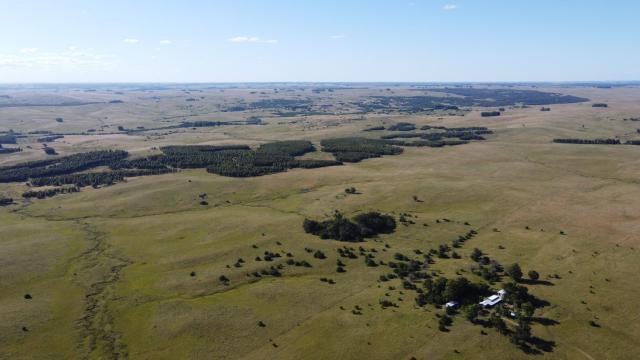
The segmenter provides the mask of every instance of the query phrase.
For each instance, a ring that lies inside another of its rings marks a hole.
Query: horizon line
[[[530,81],[526,80],[492,81],[303,81],[205,81],[117,81],[105,82],[101,81],[89,82],[75,82],[71,81],[53,82],[4,82],[0,81],[0,86],[11,85],[99,85],[116,84],[120,85],[131,84],[194,84],[192,85],[207,84],[559,84],[576,83],[580,84],[599,83],[614,83],[621,84],[640,83],[640,79],[636,80],[534,80]]]

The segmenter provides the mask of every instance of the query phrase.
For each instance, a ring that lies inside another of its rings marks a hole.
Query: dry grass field
[[[624,119],[640,118],[640,88],[540,87],[535,89],[589,98],[589,102],[548,106],[552,111],[542,112],[539,106],[507,107],[500,117],[481,117],[478,106],[455,112],[359,111],[355,103],[374,96],[415,96],[416,90],[401,86],[372,86],[317,92],[308,87],[272,87],[133,89],[66,90],[64,96],[91,104],[59,106],[50,103],[63,100],[43,90],[22,90],[18,95],[29,101],[49,101],[43,105],[0,107],[0,131],[64,133],[68,135],[47,144],[63,155],[99,149],[122,149],[137,157],[156,153],[161,145],[244,144],[253,146],[276,140],[311,140],[319,150],[321,139],[350,136],[378,137],[381,133],[363,132],[364,128],[401,122],[446,127],[484,126],[494,131],[486,140],[452,147],[405,147],[403,154],[314,169],[296,169],[260,177],[232,178],[192,169],[161,175],[129,178],[126,182],[43,199],[23,200],[26,183],[0,183],[0,194],[17,202],[0,209],[0,359],[177,359],[181,358],[222,359],[632,359],[640,356],[640,285],[635,278],[640,268],[640,146],[557,144],[553,138],[599,138],[640,139],[640,123]],[[336,250],[345,246],[376,250],[376,260],[393,261],[395,252],[410,255],[446,244],[473,229],[479,233],[456,250],[461,259],[437,259],[428,270],[441,277],[464,276],[477,283],[485,280],[469,271],[471,251],[476,247],[504,265],[519,263],[525,273],[535,268],[543,282],[526,285],[531,293],[549,304],[536,310],[531,332],[548,345],[534,354],[524,351],[495,330],[470,323],[459,313],[446,333],[438,329],[438,319],[445,311],[430,305],[417,307],[414,292],[403,289],[401,280],[379,281],[380,275],[390,273],[388,266],[366,267],[363,256],[353,259],[340,258]],[[336,209],[349,216],[371,210],[394,215],[409,214],[413,223],[399,223],[395,232],[354,244],[322,239],[303,232],[304,218],[324,219]],[[280,116],[267,108],[231,112],[230,107],[263,99],[311,99],[323,113]],[[47,157],[33,134],[17,139],[23,151],[0,155],[0,167]],[[259,116],[264,125],[235,125],[195,128],[164,128],[185,121],[233,121]],[[250,274],[282,263],[281,276],[254,277]],[[285,253],[310,263],[312,267],[287,266]],[[283,254],[272,262],[254,260],[266,251]],[[305,157],[328,159],[332,155],[318,152]],[[346,272],[336,273],[336,261],[344,261]],[[382,308],[380,299],[390,300],[398,306]],[[326,259],[313,258],[315,249],[326,253]],[[592,102],[608,103],[609,108],[593,108]],[[358,194],[344,194],[347,187],[356,187]],[[147,131],[123,132],[117,126]],[[200,194],[206,194],[207,205],[200,205]]]

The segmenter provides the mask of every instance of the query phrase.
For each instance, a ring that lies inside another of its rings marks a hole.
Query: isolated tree
[[[505,333],[507,329],[506,324],[502,318],[496,314],[492,313],[489,320],[492,327],[493,327],[499,332],[503,334]]]
[[[439,320],[439,330],[441,331],[445,331],[447,330],[446,327],[452,324],[452,318],[447,315],[443,315]]]
[[[504,284],[503,288],[506,292],[505,301],[519,307],[523,304],[527,302],[535,301],[534,297],[528,293],[528,288],[524,286],[519,285],[513,281],[508,283]]]
[[[483,254],[481,250],[477,248],[474,248],[470,256],[472,260],[478,262],[481,258]]]
[[[506,271],[511,278],[515,281],[520,281],[522,278],[523,274],[519,264],[515,263],[507,267]]]
[[[528,273],[528,276],[531,280],[535,281],[539,279],[539,274],[538,272],[534,270],[530,270]]]
[[[524,302],[521,307],[522,313],[526,319],[530,319],[533,315],[535,310],[534,306],[529,302]]]
[[[470,322],[475,323],[479,314],[481,310],[481,306],[478,304],[474,304],[467,306],[464,308],[464,312],[465,316]]]
[[[514,331],[511,335],[511,341],[516,344],[520,345],[527,341],[531,338],[531,328],[528,321],[524,319],[520,319],[517,326]]]

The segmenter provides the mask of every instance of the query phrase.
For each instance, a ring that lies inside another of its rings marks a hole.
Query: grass
[[[553,106],[549,114],[532,109],[509,110],[501,119],[481,119],[478,114],[442,119],[403,116],[400,121],[431,124],[491,126],[497,133],[484,142],[442,149],[405,149],[405,153],[338,167],[293,171],[256,178],[238,179],[221,177],[199,170],[133,179],[125,183],[0,209],[0,288],[0,357],[17,358],[77,357],[108,358],[116,352],[134,358],[283,358],[460,359],[529,357],[493,330],[474,326],[458,315],[448,334],[437,330],[436,308],[415,309],[413,292],[402,291],[398,280],[377,283],[379,275],[390,272],[387,267],[366,267],[362,258],[345,261],[347,273],[336,273],[337,248],[345,244],[322,240],[304,233],[301,226],[304,217],[321,218],[338,209],[349,215],[368,210],[413,214],[415,225],[400,225],[395,233],[361,244],[378,250],[378,259],[390,260],[397,251],[411,256],[413,249],[427,250],[452,241],[473,227],[480,234],[456,250],[463,259],[438,260],[432,269],[452,278],[462,268],[467,278],[481,280],[467,271],[470,251],[476,246],[503,264],[519,262],[525,273],[533,268],[554,285],[530,285],[530,291],[552,305],[536,311],[536,315],[559,322],[554,325],[533,324],[534,335],[557,343],[553,352],[542,354],[546,358],[625,358],[639,351],[640,322],[635,308],[640,289],[634,279],[640,255],[634,235],[638,231],[637,148],[551,144],[553,138],[586,132],[594,137],[631,133],[633,125],[619,119],[637,110],[638,90],[571,90],[596,100],[616,92],[605,112],[581,105]],[[309,138],[316,141],[326,134],[351,136],[372,124],[365,121],[301,132],[299,124],[242,129],[217,129],[194,133],[203,139],[224,137],[242,143],[247,139]],[[285,266],[282,277],[246,277],[250,273],[281,262],[254,261],[266,251],[291,252],[296,260],[308,260],[313,268]],[[94,296],[97,311],[86,332],[78,322],[86,312],[86,295],[96,283],[110,282]],[[304,247],[323,250],[326,260],[315,259]],[[399,306],[382,310],[377,302],[386,297]],[[2,192],[20,193],[21,185],[1,185]],[[190,134],[173,134],[162,143],[188,139]],[[344,195],[345,187],[355,186],[360,194]],[[199,205],[200,193],[207,193],[208,206]],[[218,281],[220,274],[230,278],[229,286]],[[246,261],[240,269],[233,266],[238,257]],[[334,285],[319,281],[323,276],[336,280]],[[362,315],[352,315],[355,305],[362,307]],[[27,291],[34,296],[29,302],[22,297]],[[595,318],[600,329],[587,324]],[[133,148],[145,147],[145,143],[132,143]],[[92,351],[91,336],[97,339]],[[436,223],[444,217],[453,221]]]

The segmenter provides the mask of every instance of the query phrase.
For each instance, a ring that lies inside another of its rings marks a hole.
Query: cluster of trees
[[[302,155],[306,153],[316,151],[311,143],[307,141],[281,141],[261,145],[258,149],[254,150],[235,152],[219,152],[218,157],[215,162],[207,166],[207,171],[213,173],[225,176],[240,177],[258,176],[285,171],[292,168],[315,168],[329,166],[341,165],[341,162],[332,160],[298,160],[293,157]]]
[[[189,128],[208,127],[214,127],[226,125],[230,125],[232,123],[220,121],[194,121],[192,122],[184,122],[179,125],[175,126],[177,127],[184,128]]]
[[[458,95],[464,97],[458,101],[477,106],[484,106],[488,107],[495,106],[507,106],[519,104],[532,105],[540,105],[561,104],[576,103],[589,101],[588,99],[579,97],[554,93],[531,90],[501,89],[471,88],[445,88],[441,89],[430,89],[430,91],[439,92]],[[446,101],[450,101],[455,98],[449,97]]]
[[[295,168],[314,168],[328,166],[341,165],[339,161],[327,160],[298,160],[294,157],[316,150],[310,141],[280,141],[262,145],[253,151],[248,145],[237,145],[215,146],[206,145],[200,146],[169,146],[160,148],[163,154],[144,158],[121,161],[113,165],[112,169],[132,168],[137,169],[190,168],[206,168],[208,172],[230,177],[245,177],[258,176],[280,172]]]
[[[285,154],[289,156],[300,156],[310,152],[314,152],[315,148],[311,142],[303,140],[293,140],[291,141],[281,141],[269,143],[264,144],[260,145],[256,152],[263,154]]]
[[[419,129],[422,130],[435,130],[456,131],[472,131],[476,132],[487,131],[491,131],[486,127],[475,126],[467,127],[454,127],[450,128],[443,126],[424,125]]]
[[[481,116],[484,117],[494,117],[502,115],[500,111],[483,111],[482,113],[481,111]]]
[[[341,162],[332,160],[299,160],[294,157],[316,150],[310,141],[281,141],[264,144],[253,151],[248,145],[237,145],[215,146],[210,145],[196,146],[167,146],[161,148],[162,154],[136,159],[125,159],[129,155],[124,151],[98,151],[76,154],[51,160],[34,161],[8,167],[0,167],[0,182],[25,181],[31,179],[35,186],[49,185],[74,184],[81,186],[108,185],[122,180],[128,176],[138,176],[162,174],[182,168],[206,168],[209,172],[227,176],[241,177],[262,175],[285,171],[292,168],[314,168],[328,166],[341,165]],[[83,174],[73,174],[98,166],[108,166],[114,171]]]
[[[469,142],[465,140],[427,140],[409,141],[393,140],[389,140],[388,143],[394,145],[400,146],[417,147],[432,147],[436,148],[440,147],[449,146],[463,145]]]
[[[486,139],[480,134],[491,134],[493,131],[446,131],[442,136],[446,138],[457,138],[461,140],[469,141],[474,140],[479,140],[481,141]]]
[[[138,127],[134,129],[130,128],[126,128],[123,126],[117,126],[118,131],[129,132],[129,133],[146,131],[151,130],[166,130],[184,128],[191,128],[214,127],[230,125],[262,125],[262,120],[258,117],[252,116],[247,119],[243,121],[242,120],[228,121],[215,121],[205,120],[189,121],[174,125],[159,127],[148,129],[142,126],[138,126]],[[91,131],[96,131],[92,129]]]
[[[384,140],[378,139],[370,139],[355,137],[349,138],[326,139],[321,141],[322,151],[332,153],[335,157],[337,161],[344,162],[358,162],[365,159],[379,157],[383,155],[396,155],[402,153],[402,148],[390,144]]]
[[[458,110],[460,109],[458,106],[452,105],[438,104],[433,107],[434,110]]]
[[[470,256],[472,260],[478,264],[471,267],[471,271],[475,274],[490,282],[494,282],[499,281],[504,270],[503,266],[497,261],[491,258],[485,254],[478,248],[474,248]]]
[[[22,151],[22,149],[18,147],[16,148],[4,148],[1,143],[0,146],[0,154],[6,154],[18,152]]]
[[[321,237],[323,239],[331,239],[350,242],[358,242],[366,238],[382,234],[392,233],[396,227],[395,219],[391,216],[375,212],[362,213],[357,215],[351,220],[347,218],[341,213],[336,211],[331,219],[320,221],[305,219],[303,225],[305,232]]]
[[[444,130],[435,132],[421,133],[390,134],[382,136],[381,139],[386,140],[393,140],[387,142],[393,145],[402,146],[425,147],[437,147],[461,145],[466,144],[470,141],[481,141],[486,139],[482,135],[494,133],[485,127],[469,127],[449,128],[442,126],[426,126],[421,127],[421,130]],[[394,140],[396,139],[410,139],[413,138],[420,138],[421,140],[412,141]]]
[[[624,142],[618,139],[588,139],[566,138],[556,139],[552,141],[556,143],[575,144],[610,145],[633,145],[637,146],[640,145],[640,140],[628,140]]]
[[[351,188],[346,188],[345,191],[346,194],[357,194],[357,189],[354,187],[349,187]]]
[[[52,136],[48,136],[42,137],[37,139],[37,142],[43,143],[52,142],[58,139],[64,138],[64,135],[50,135]]]
[[[389,127],[387,130],[392,131],[412,131],[416,129],[416,128],[415,124],[406,122],[399,122]]]
[[[621,141],[617,139],[588,139],[566,138],[560,138],[558,139],[553,139],[554,144],[555,143],[578,144],[594,144],[601,145],[599,144],[608,145],[620,145]]]
[[[607,108],[608,106],[608,104],[604,103],[594,103],[592,106],[592,107],[597,108]]]
[[[300,99],[262,99],[249,104],[240,104],[228,107],[224,111],[236,112],[241,111],[265,109],[278,109],[299,112],[304,113],[313,111],[312,110],[313,101]]]
[[[42,199],[55,196],[59,194],[72,193],[80,192],[80,188],[76,186],[71,187],[65,187],[53,188],[42,190],[30,190],[23,193],[21,197],[28,198],[35,198]]]
[[[12,198],[0,197],[0,206],[5,206],[13,204],[13,200]]]
[[[425,279],[423,286],[424,291],[417,295],[416,302],[419,306],[423,306],[427,304],[442,305],[449,301],[456,301],[461,305],[466,305],[477,304],[482,297],[487,295],[491,292],[486,284],[474,283],[463,277],[459,277],[455,279],[448,279],[444,277],[438,277],[435,281],[430,278]]]
[[[115,150],[102,150],[70,155],[54,159],[34,161],[27,162],[11,166],[0,167],[0,183],[26,181],[30,179],[70,174],[99,166],[107,166],[128,156],[127,151]]]
[[[465,88],[432,88],[428,91],[459,95],[446,97],[425,95],[419,96],[373,96],[369,102],[358,104],[363,112],[379,110],[398,109],[403,111],[412,112],[439,110],[457,110],[461,107],[481,106],[486,107],[500,107],[520,104],[529,105],[541,105],[575,103],[589,101],[588,99],[579,97],[531,90],[499,89]]]
[[[48,155],[56,155],[58,154],[55,149],[47,146],[43,148],[43,151]]]
[[[461,98],[446,98],[434,96],[374,96],[371,101],[365,104],[359,104],[363,111],[382,110],[393,109],[393,108],[411,113],[438,110],[458,110],[460,106],[472,106],[471,102],[465,101]],[[442,104],[443,100],[445,100],[450,104]]]
[[[72,184],[80,187],[91,186],[96,187],[102,185],[111,185],[115,183],[123,181],[127,177],[131,177],[155,175],[163,174],[175,171],[174,169],[165,168],[163,169],[140,169],[118,170],[106,172],[99,172],[72,174],[49,177],[37,178],[31,180],[30,183],[34,186],[58,186]]]
[[[401,134],[389,134],[381,136],[380,138],[386,140],[402,138],[403,139],[414,138],[418,138],[425,135],[429,135],[431,134],[411,133],[403,133]]]
[[[17,136],[12,132],[11,132],[4,134],[0,134],[0,144],[16,144],[17,142]]]
[[[372,131],[380,131],[385,130],[385,127],[383,126],[376,126],[368,128],[362,130],[367,132]]]

